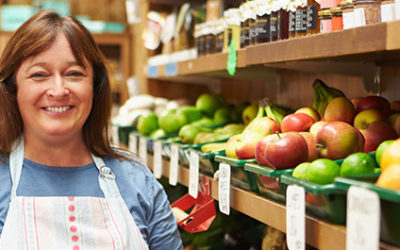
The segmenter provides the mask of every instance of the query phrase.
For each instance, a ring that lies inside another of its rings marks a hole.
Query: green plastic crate
[[[352,185],[368,189],[377,193],[380,199],[381,219],[381,224],[380,237],[382,241],[398,246],[400,246],[400,191],[396,191],[383,188],[374,185],[375,182],[379,175],[375,175],[375,179],[372,184],[367,182],[346,178],[338,177],[335,179],[335,183],[338,188],[347,191],[350,186]]]
[[[259,193],[259,191],[256,182],[256,177],[254,173],[249,172],[244,169],[245,164],[247,163],[256,162],[256,160],[254,159],[248,159],[244,160],[229,158],[223,154],[221,155],[216,155],[215,157],[215,161],[219,163],[225,163],[231,166],[231,184],[237,187],[238,187],[251,191],[258,193]]]
[[[264,166],[254,163],[245,163],[245,170],[254,174],[256,181],[260,194],[266,197],[279,202],[283,203],[286,201],[285,196],[285,192],[286,189],[280,181],[281,175],[291,175],[294,169],[289,169],[275,170],[269,167]]]

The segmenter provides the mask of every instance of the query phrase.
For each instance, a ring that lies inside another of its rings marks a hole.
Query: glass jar
[[[296,11],[290,11],[289,14],[289,38],[295,38],[296,34]]]
[[[256,31],[255,44],[259,44],[269,42],[270,40],[270,17],[271,12],[270,10],[269,3],[264,0],[256,0]]]
[[[352,4],[350,2],[349,4],[341,5],[343,20],[343,29],[347,29],[355,27],[354,26],[354,8]]]
[[[365,17],[365,24],[367,25],[371,24],[380,23],[381,21],[380,0],[358,0],[354,2],[354,9],[355,13],[359,9],[363,9],[364,16],[361,16],[361,19]],[[363,21],[362,19],[361,23],[364,23]],[[354,17],[357,18],[357,16]]]
[[[301,37],[306,35],[307,33],[307,0],[302,0],[301,3],[302,4],[298,6],[296,10],[296,28],[295,34],[296,32],[296,37]]]
[[[280,21],[278,15],[279,17],[279,12],[281,8],[281,4],[280,1],[271,1],[270,10],[271,8],[270,23],[270,40],[273,41],[277,41],[278,39],[278,33],[279,27],[278,29],[279,24],[278,21]]]
[[[249,35],[250,31],[249,22],[248,4],[247,3],[243,3],[239,8],[241,12],[241,20],[240,25],[241,29],[240,36],[240,47],[243,48],[247,47],[249,44]]]
[[[216,30],[216,53],[219,53],[223,51],[224,41],[224,18],[223,20],[222,18],[217,21]]]
[[[320,8],[323,9],[328,9],[338,7],[341,1],[337,0],[321,0],[320,3]]]
[[[211,21],[210,22],[206,22],[206,29],[207,33],[205,36],[205,54],[207,55],[214,54],[216,51],[216,39],[215,26],[215,22]]]
[[[320,33],[320,22],[318,16],[318,11],[320,11],[320,5],[317,1],[313,0],[308,0],[307,7],[307,35],[316,34]]]
[[[255,45],[255,42],[257,34],[256,31],[257,31],[256,26],[256,5],[255,1],[250,1],[249,3],[248,1],[250,11],[249,18],[249,45]]]
[[[342,30],[343,28],[343,21],[342,12],[341,8],[337,7],[339,8],[333,8],[330,10],[332,18],[332,31]]]
[[[381,5],[381,22],[384,22],[393,21],[396,19],[395,8],[395,1],[393,0],[382,0]]]
[[[318,14],[320,21],[320,33],[328,33],[332,31],[332,18],[331,13],[329,9],[325,9],[327,10],[322,10],[318,12]]]
[[[277,40],[284,40],[289,38],[289,12],[283,9],[282,9],[278,11],[278,36]]]
[[[194,34],[196,46],[197,54],[198,57],[203,56],[205,53],[205,38],[203,34],[203,31],[204,23],[200,23],[195,26],[195,30]]]

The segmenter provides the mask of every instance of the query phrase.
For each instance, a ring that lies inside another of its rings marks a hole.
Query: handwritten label
[[[143,137],[140,137],[139,142],[139,154],[140,158],[145,162],[143,163],[147,165],[147,139]]]
[[[287,243],[290,250],[305,250],[305,192],[304,188],[296,185],[289,185],[287,189],[286,210],[286,223]]]
[[[170,163],[169,176],[169,184],[175,186],[177,185],[178,175],[179,156],[179,149],[178,145],[172,144],[171,147]]]
[[[136,135],[132,133],[130,133],[129,136],[129,149],[132,153],[137,154],[138,152],[138,140]]]
[[[224,163],[220,163],[219,168],[219,182],[218,186],[219,190],[219,208],[222,213],[229,215],[230,213],[230,186],[231,166],[229,165]]]
[[[364,8],[355,8],[353,12],[354,18],[353,27],[358,27],[367,25],[366,24],[365,13]]]
[[[199,158],[198,154],[192,151],[190,152],[189,167],[189,196],[190,194],[193,198],[197,198],[198,193],[199,179]]]
[[[111,128],[111,137],[113,138],[111,138],[114,144],[118,146],[119,146],[119,139],[118,126],[113,125]]]
[[[162,142],[160,141],[154,141],[153,144],[153,173],[155,177],[156,178],[158,179],[162,177]]]
[[[347,198],[347,210],[346,223],[347,227],[346,234],[346,249],[359,250],[375,250],[379,249],[380,209],[380,203],[378,194],[372,191],[359,187],[351,186],[348,191]]]

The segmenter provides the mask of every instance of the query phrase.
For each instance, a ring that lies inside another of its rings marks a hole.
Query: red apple
[[[400,100],[396,100],[398,101],[391,101],[390,104],[390,109],[395,112],[400,112]]]
[[[354,107],[351,101],[343,97],[337,97],[333,99],[332,99],[327,106],[324,113],[323,118],[324,121],[342,121],[347,123],[352,124],[355,113]]]
[[[237,148],[239,134],[237,134],[232,136],[228,139],[228,140],[226,144],[225,151],[225,153],[227,157],[236,159],[238,158],[235,152],[236,146]]]
[[[341,121],[328,122],[328,123],[324,125],[318,133],[316,138],[317,144],[317,149],[320,157],[324,158],[328,158],[333,160],[345,158],[347,156],[357,151],[359,142],[358,134],[355,128],[349,124]]]
[[[296,132],[285,132],[287,133],[275,134],[267,136],[272,138],[266,138],[267,142],[264,153],[265,159],[269,166],[276,169],[284,169],[293,168],[302,162],[307,161],[308,155],[308,149],[307,144],[303,136],[302,136]]]
[[[388,123],[381,121],[377,121],[369,124],[366,128],[362,129],[360,129],[360,131],[363,135],[365,139],[364,152],[368,153],[376,150],[380,143],[386,140],[396,139],[398,137],[395,130]]]
[[[320,130],[324,125],[328,123],[329,122],[323,121],[319,121],[315,123],[310,127],[309,132],[316,138],[317,135]]]
[[[354,127],[358,135],[358,146],[355,152],[364,152],[364,150],[365,140],[363,135],[360,131],[360,130]]]
[[[376,109],[382,111],[382,112],[386,117],[389,113],[390,109],[390,104],[388,100],[381,96],[366,96],[368,97],[363,97],[359,102],[356,108],[356,113],[358,113],[364,110],[371,109]]]
[[[294,113],[292,114],[286,115],[283,119],[281,123],[281,131],[284,132],[294,131],[297,132],[304,131],[308,131],[312,124],[314,123],[314,119],[310,116],[304,113]]]
[[[354,97],[356,98],[352,98],[351,101],[356,111],[358,104],[363,97]]]
[[[314,119],[314,122],[316,122],[320,120],[320,117],[318,113],[314,108],[310,107],[303,107],[298,109],[294,112],[297,113],[304,113],[310,116]]]
[[[256,145],[260,139],[261,140],[264,136],[264,135],[258,133],[250,132],[249,131],[239,135],[236,140],[237,140],[235,151],[236,154],[239,159],[248,159],[255,158],[255,151]]]
[[[318,154],[316,144],[316,138],[309,132],[299,132],[299,133],[306,141],[308,149],[308,161],[311,162],[316,159],[318,158]]]
[[[244,132],[251,132],[260,134],[264,136],[268,135],[273,133],[280,132],[280,127],[279,123],[275,120],[269,117],[264,117],[258,118],[254,120],[245,128]]]
[[[386,120],[386,116],[381,111],[374,109],[366,109],[368,110],[364,110],[356,114],[356,115],[354,118],[354,127],[358,128],[359,129],[363,129],[367,127],[369,123],[376,121],[384,121]]]

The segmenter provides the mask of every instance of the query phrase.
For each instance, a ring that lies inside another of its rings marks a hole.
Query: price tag
[[[395,5],[394,9],[395,7],[395,20],[399,20],[400,18],[400,0],[396,0],[394,4]]]
[[[138,152],[138,143],[137,136],[135,134],[131,133],[129,135],[129,149],[132,153],[137,154]]]
[[[221,212],[226,214],[229,215],[230,213],[230,186],[231,166],[229,165],[224,163],[220,163],[219,168],[219,186],[218,184],[219,192],[219,208]]]
[[[173,63],[167,63],[165,66],[165,75],[168,76],[173,76],[177,75],[177,63],[175,62]]]
[[[351,186],[348,191],[347,197],[346,236],[346,249],[363,250],[375,250],[379,249],[380,219],[380,203],[378,194],[372,191],[359,187]]]
[[[145,162],[143,163],[147,165],[147,139],[143,137],[140,137],[139,142],[139,154],[140,158]]]
[[[395,4],[393,3],[390,3],[386,4],[381,4],[381,21],[384,22],[394,21],[395,19],[396,14],[395,11]]]
[[[153,144],[153,166],[153,173],[156,179],[157,179],[161,178],[162,174],[162,142],[160,141],[154,141]]]
[[[112,140],[115,145],[119,146],[119,141],[118,126],[112,125],[111,130],[111,134]]]
[[[365,26],[366,24],[365,13],[364,8],[355,8],[353,12],[354,14],[354,27],[356,27]]]
[[[354,14],[353,12],[349,12],[347,13],[343,13],[343,29],[349,29],[354,27]]]
[[[190,194],[193,198],[197,198],[198,193],[199,179],[199,155],[192,151],[190,152],[189,167],[189,196]]]
[[[169,176],[169,184],[175,186],[177,185],[178,173],[179,155],[179,149],[178,145],[172,144],[171,147],[170,163]]]
[[[286,223],[287,243],[290,250],[305,250],[305,192],[304,188],[296,185],[289,185],[287,189],[286,210]]]

